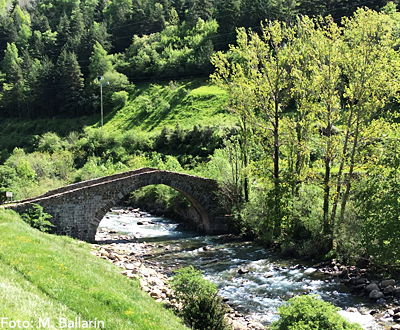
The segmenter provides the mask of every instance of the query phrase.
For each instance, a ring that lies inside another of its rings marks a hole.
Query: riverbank
[[[111,263],[121,268],[121,274],[129,278],[139,280],[141,289],[146,292],[157,302],[162,302],[167,308],[176,309],[182,308],[172,297],[172,293],[168,283],[173,275],[173,270],[169,268],[163,267],[160,263],[144,259],[144,255],[151,254],[154,247],[163,248],[167,251],[170,251],[171,247],[154,244],[131,242],[138,239],[134,236],[120,235],[112,235],[116,232],[101,229],[96,237],[97,244],[92,245],[92,254],[100,258],[107,260]],[[244,315],[228,306],[229,311],[226,315],[227,320],[234,330],[260,330],[265,329],[263,325],[257,322],[250,317]],[[140,217],[140,212],[135,211]]]
[[[209,237],[196,234],[188,235],[163,218],[155,218],[145,212],[131,209],[108,215],[110,228],[117,228],[119,232],[131,232],[131,236],[104,233],[99,233],[99,239],[108,244],[131,244],[140,241],[142,245],[147,240],[145,251],[140,255],[141,262],[160,268],[161,273],[170,277],[174,269],[184,266],[192,265],[199,269],[203,269],[206,278],[217,283],[220,288],[220,294],[231,307],[239,314],[256,316],[255,320],[260,321],[266,325],[276,319],[276,308],[292,296],[307,293],[320,294],[324,300],[329,301],[342,308],[341,314],[353,321],[363,324],[364,329],[396,329],[397,325],[391,323],[398,307],[396,300],[377,303],[359,292],[354,291],[352,284],[360,286],[360,282],[366,287],[373,282],[365,279],[365,270],[344,266],[334,260],[316,265],[308,264],[299,264],[298,260],[288,260],[279,258],[276,253],[263,249],[252,242],[246,242],[233,236]],[[386,283],[394,283],[378,281],[377,286],[382,289]],[[392,287],[397,289],[397,282]]]

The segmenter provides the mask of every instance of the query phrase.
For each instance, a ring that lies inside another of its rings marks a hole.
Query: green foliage
[[[400,207],[398,197],[400,193],[400,168],[398,126],[392,127],[385,125],[386,131],[379,141],[373,146],[364,151],[369,152],[373,149],[377,149],[377,153],[370,163],[366,164],[366,172],[358,182],[357,193],[355,197],[356,209],[358,219],[361,223],[362,237],[361,242],[366,257],[372,257],[373,262],[383,266],[398,266],[400,263],[400,257],[398,253],[400,246],[400,241],[397,234],[400,229],[399,218]]]
[[[382,114],[398,90],[400,63],[397,51],[398,36],[393,33],[397,15],[388,9],[391,14],[378,13],[368,9],[358,9],[352,17],[344,19],[341,27],[330,18],[301,18],[296,25],[289,25],[283,22],[267,20],[263,25],[261,34],[242,29],[238,29],[237,46],[232,46],[229,53],[218,52],[211,58],[216,70],[212,77],[215,83],[230,95],[230,110],[235,113],[240,124],[239,141],[245,176],[250,174],[254,183],[247,202],[239,213],[244,232],[250,232],[264,241],[280,240],[286,246],[300,246],[301,254],[313,251],[312,242],[316,243],[323,255],[332,249],[336,252],[349,254],[360,246],[349,238],[356,228],[351,222],[357,221],[354,210],[354,198],[358,192],[352,181],[357,181],[358,171],[378,152],[372,148],[363,153],[366,144],[375,145],[378,138],[370,138],[374,133],[369,128],[373,120]],[[383,233],[374,232],[390,246]],[[396,254],[397,245],[393,239],[392,253]],[[262,148],[263,152],[257,157],[255,151]],[[365,194],[364,208],[370,195]],[[383,127],[373,126],[383,132]],[[254,142],[259,148],[250,147]]]
[[[128,92],[124,91],[120,91],[118,92],[114,92],[111,97],[111,102],[114,107],[114,109],[120,109],[124,107],[128,99]]]
[[[49,232],[55,227],[51,222],[46,219],[52,219],[52,216],[44,212],[43,211],[43,207],[38,204],[34,203],[32,203],[30,208],[27,212],[22,215],[22,219],[26,222],[32,227],[37,229],[43,232]]]
[[[91,58],[90,59],[89,71],[90,73],[88,78],[91,83],[98,76],[103,76],[105,73],[113,70],[113,67],[110,59],[108,55],[106,50],[103,47],[97,40],[94,46]]]
[[[104,162],[101,158],[97,157],[90,157],[83,167],[76,172],[75,179],[74,181],[77,182],[114,174],[117,173],[127,171],[128,169],[125,165],[120,162],[115,163],[110,159]]]
[[[183,303],[182,310],[177,313],[183,317],[187,325],[194,329],[201,330],[221,330],[228,329],[224,316],[226,309],[222,303],[222,299],[217,294],[216,285],[202,278],[202,272],[194,269],[192,265],[188,267],[179,269],[174,276],[171,285],[174,292],[174,296],[177,301]]]
[[[39,138],[37,150],[43,152],[53,153],[58,150],[62,149],[62,141],[60,137],[55,133],[51,132],[48,132],[44,134]]]
[[[284,305],[278,308],[281,319],[272,324],[272,329],[279,330],[362,330],[360,324],[350,323],[347,321],[336,312],[340,309],[335,307],[331,304],[323,301],[314,295],[305,295],[292,298]]]
[[[184,72],[188,72],[197,73],[205,70],[210,72],[210,66],[209,59],[213,51],[213,45],[210,39],[217,33],[218,24],[213,20],[206,22],[199,18],[195,26],[189,29],[185,24],[179,25],[168,25],[163,31],[140,37],[135,35],[131,45],[127,51],[126,56],[126,60],[129,65],[121,69],[129,78],[136,79],[143,77],[155,76],[161,79],[165,77],[171,78],[178,77]]]
[[[137,190],[131,193],[129,197],[129,202],[133,205],[139,205],[143,208],[147,210],[161,214],[174,214],[175,209],[184,209],[191,204],[183,197],[181,193],[170,187],[165,185],[150,185]]]
[[[164,127],[160,134],[154,139],[154,149],[158,152],[173,155],[177,158],[182,165],[189,165],[208,160],[209,155],[222,146],[222,139],[218,127],[205,127],[203,128],[196,125],[195,124],[191,130],[184,130],[177,124],[174,130],[167,127]]]

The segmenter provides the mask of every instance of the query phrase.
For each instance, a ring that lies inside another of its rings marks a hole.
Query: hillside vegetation
[[[129,132],[148,137],[157,136],[165,126],[173,130],[178,125],[183,129],[192,129],[194,125],[201,127],[232,127],[237,120],[226,108],[228,93],[212,84],[207,80],[199,79],[190,81],[173,81],[156,84],[140,84],[135,87],[130,95],[122,93],[122,99],[114,101],[112,105],[104,107],[104,131],[111,133],[117,133],[121,136]],[[67,137],[71,132],[82,133],[85,128],[97,128],[101,127],[100,116],[100,107],[95,115],[72,118],[45,118],[32,120],[26,119],[6,119],[0,131],[0,147],[1,155],[4,161],[16,146],[31,152],[38,146],[41,135],[52,132],[63,138]]]
[[[45,321],[49,318],[51,326],[47,329],[59,329],[59,319],[64,318],[75,321],[76,316],[82,321],[103,321],[106,329],[120,330],[125,329],[171,330],[186,329],[180,320],[140,289],[138,280],[130,280],[120,274],[120,269],[112,264],[91,254],[89,244],[68,238],[46,234],[30,227],[15,213],[11,211],[0,210],[0,312],[2,317],[8,317],[8,321],[15,320],[28,321],[32,328],[39,328],[39,318]]]

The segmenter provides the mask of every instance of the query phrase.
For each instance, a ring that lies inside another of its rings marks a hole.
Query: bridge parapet
[[[19,201],[21,203],[30,201],[37,200],[44,197],[53,196],[57,194],[66,192],[74,190],[85,187],[91,186],[95,184],[107,182],[111,180],[127,177],[133,175],[151,171],[157,171],[157,169],[146,167],[147,168],[142,168],[130,171],[124,172],[119,173],[108,176],[87,180],[50,190],[44,194],[35,197],[29,198]]]

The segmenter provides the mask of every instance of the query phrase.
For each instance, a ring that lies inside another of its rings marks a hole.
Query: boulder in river
[[[373,291],[374,290],[375,290],[379,291],[379,287],[376,283],[372,283],[368,285],[365,288],[365,290],[369,293]]]
[[[373,300],[377,300],[381,298],[383,298],[384,294],[380,291],[376,290],[372,290],[369,295],[369,298]]]
[[[400,298],[400,288],[396,288],[393,293],[394,297],[396,298]]]
[[[392,293],[396,290],[395,289],[392,285],[387,286],[385,287],[383,292],[384,292],[385,295],[389,295],[394,294]]]
[[[390,285],[393,286],[395,285],[395,280],[393,279],[388,279],[390,280],[385,280],[380,283],[380,287],[383,288],[384,288]]]

